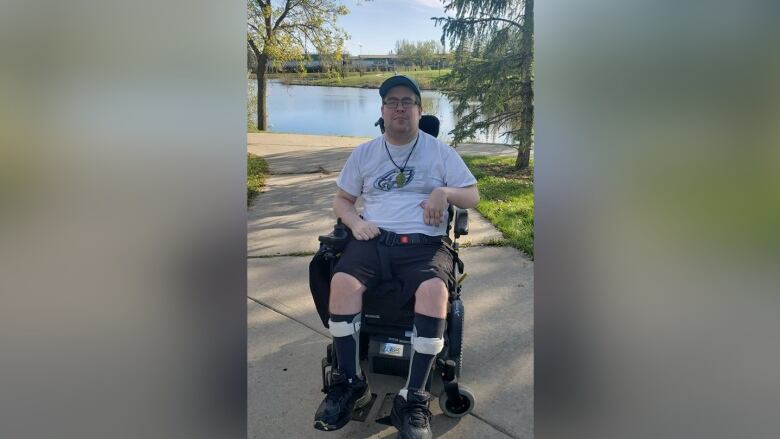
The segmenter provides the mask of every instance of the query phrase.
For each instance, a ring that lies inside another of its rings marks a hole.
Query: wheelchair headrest
[[[432,115],[423,115],[420,120],[419,125],[419,129],[429,134],[434,137],[438,137],[440,124],[439,120],[436,116]]]
[[[434,137],[438,137],[439,132],[440,122],[436,116],[432,115],[422,115],[419,124],[419,129]],[[381,133],[385,133],[384,120],[381,116],[375,123],[374,126],[379,126]]]

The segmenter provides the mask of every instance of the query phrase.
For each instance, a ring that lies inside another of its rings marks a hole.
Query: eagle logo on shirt
[[[373,186],[376,189],[389,192],[393,189],[398,187],[397,177],[400,172],[398,169],[393,169],[379,177],[374,181]],[[403,172],[405,178],[405,182],[402,187],[407,186],[413,181],[415,173],[414,168],[406,168]]]

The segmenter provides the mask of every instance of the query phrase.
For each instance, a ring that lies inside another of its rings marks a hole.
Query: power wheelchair
[[[395,291],[402,286],[399,280],[393,280],[388,268],[383,270],[382,278],[377,286],[366,291],[363,295],[362,324],[360,332],[359,354],[361,360],[368,360],[368,372],[403,377],[407,376],[412,348],[411,339],[414,315],[414,297],[401,306],[394,301]],[[453,259],[456,286],[449,293],[444,342],[444,347],[433,363],[426,390],[430,391],[433,379],[441,379],[442,391],[438,400],[442,412],[448,417],[459,418],[471,412],[475,404],[475,396],[469,388],[459,383],[463,353],[464,307],[461,297],[461,284],[466,276],[463,262],[458,256],[458,237],[468,234],[468,221],[467,210],[449,205],[448,212],[447,236],[443,238],[450,248]],[[310,284],[316,307],[323,322],[327,327],[327,312],[329,295],[315,294],[315,286],[312,280],[312,269],[317,263],[324,273],[320,273],[320,287],[332,277],[334,268],[351,236],[351,231],[339,219],[330,234],[319,236],[320,247],[310,266]],[[321,361],[323,392],[328,392],[333,371],[338,367],[338,359],[332,343],[327,345],[326,352]],[[353,420],[364,421],[373,405],[376,395],[372,395],[371,403],[353,413]],[[376,421],[386,424],[390,421],[380,413]],[[386,394],[385,401],[392,401],[393,394]],[[451,230],[454,239],[449,238]]]

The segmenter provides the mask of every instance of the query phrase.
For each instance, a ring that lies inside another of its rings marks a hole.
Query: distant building
[[[396,59],[397,55],[389,54],[387,55],[364,55],[352,56],[347,60],[347,64],[356,70],[361,68],[365,70],[378,70],[385,71],[396,70]]]

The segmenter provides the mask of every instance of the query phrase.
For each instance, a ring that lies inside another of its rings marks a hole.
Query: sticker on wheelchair
[[[399,357],[403,357],[403,344],[387,343],[383,343],[382,346],[381,353],[386,355]]]

